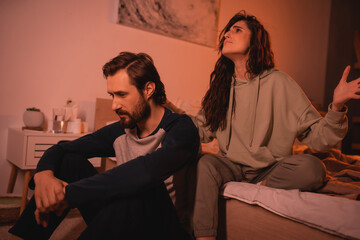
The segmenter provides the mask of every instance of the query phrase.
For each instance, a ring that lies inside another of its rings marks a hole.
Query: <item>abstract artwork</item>
[[[217,29],[219,0],[135,0],[119,0],[118,19],[118,23],[128,26],[164,35],[207,46],[212,47],[216,46]]]

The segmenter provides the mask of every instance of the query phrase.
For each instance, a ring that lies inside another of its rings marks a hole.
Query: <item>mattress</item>
[[[347,239],[360,239],[360,202],[355,200],[340,197],[336,197],[318,193],[302,192],[298,190],[287,190],[271,188],[260,185],[241,182],[229,182],[223,186],[222,193],[222,197],[234,199],[243,203],[258,206],[272,213],[282,217],[340,237]],[[263,223],[261,227],[267,227]],[[278,231],[277,227],[272,231]],[[243,222],[238,221],[239,225]]]

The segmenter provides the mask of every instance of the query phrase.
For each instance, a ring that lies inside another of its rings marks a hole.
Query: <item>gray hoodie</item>
[[[244,166],[245,173],[250,173],[268,166],[292,154],[292,146],[296,138],[313,149],[320,151],[333,147],[342,140],[347,131],[347,122],[346,111],[342,112],[332,111],[330,105],[327,115],[323,118],[312,105],[297,83],[287,75],[279,71],[272,69],[247,81],[242,81],[234,78],[231,87],[226,129],[210,132],[208,128],[203,127],[205,120],[202,110],[192,119],[199,131],[201,142],[210,142],[213,138],[217,139],[220,150],[218,154]]]

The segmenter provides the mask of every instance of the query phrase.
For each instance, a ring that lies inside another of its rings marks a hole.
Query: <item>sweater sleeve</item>
[[[53,146],[47,150],[41,158],[36,168],[36,172],[38,172],[46,170],[50,170],[54,171],[56,166],[66,153],[74,153],[82,155],[87,158],[98,157],[107,157],[116,156],[113,147],[113,143],[118,136],[124,133],[123,129],[118,122],[112,124],[102,128],[95,132],[84,136],[72,141],[61,142]]]
[[[215,133],[210,131],[209,128],[204,126],[205,122],[205,118],[204,113],[202,108],[196,116],[193,116],[189,115],[197,128],[199,133],[200,138],[200,142],[205,143],[211,142],[215,137]]]
[[[201,109],[196,116],[191,116],[193,115],[188,114],[182,109],[179,108],[175,106],[172,102],[168,101],[164,106],[165,106],[169,109],[179,114],[186,114],[190,117],[197,128],[200,136],[200,142],[205,143],[211,142],[215,137],[215,134],[208,129],[210,128],[204,127],[205,122],[205,118],[203,110]]]
[[[347,118],[346,116],[347,108],[342,112],[338,112],[331,110],[331,104],[328,108],[328,112],[323,119],[311,104],[307,108],[301,116],[298,123],[298,127],[299,131],[298,139],[311,148],[317,151],[323,151],[335,146],[338,143],[344,138],[347,132]]]
[[[172,126],[168,129],[162,142],[162,146],[155,151],[144,156],[140,156],[105,172],[70,184],[66,188],[66,197],[70,207],[77,207],[87,202],[101,201],[115,197],[124,197],[140,193],[152,187],[160,184],[171,175],[181,168],[190,161],[195,160],[196,158],[199,146],[199,137],[196,129],[189,117],[184,115],[172,123]]]

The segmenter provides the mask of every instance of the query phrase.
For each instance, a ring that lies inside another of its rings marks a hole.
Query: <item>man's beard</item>
[[[133,113],[131,115],[128,111],[118,109],[114,111],[120,116],[121,115],[127,115],[127,117],[120,117],[120,123],[123,128],[129,128],[131,129],[135,127],[137,123],[138,123],[148,118],[150,114],[150,106],[143,96],[140,96],[139,100],[136,105],[134,109],[135,109]]]

